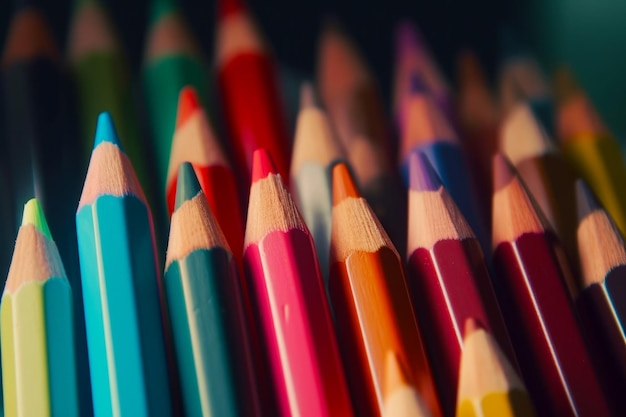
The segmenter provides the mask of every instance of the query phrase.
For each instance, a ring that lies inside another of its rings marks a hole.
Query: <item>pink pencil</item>
[[[261,148],[253,154],[252,181],[244,246],[244,267],[249,284],[254,312],[263,341],[279,415],[304,417],[351,416],[352,411],[345,379],[312,237],[267,152]]]

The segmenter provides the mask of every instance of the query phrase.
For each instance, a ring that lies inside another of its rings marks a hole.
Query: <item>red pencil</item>
[[[311,235],[279,175],[273,165],[266,150],[261,149],[254,152],[252,182],[244,247],[244,264],[257,320],[265,346],[266,359],[269,364],[271,378],[280,416],[309,416],[313,417],[352,416],[350,401],[332,325],[327,299]]]
[[[219,0],[218,19],[216,42],[216,59],[221,97],[235,157],[241,172],[247,174],[243,180],[244,184],[248,184],[252,167],[252,154],[258,148],[266,148],[271,155],[284,181],[289,181],[289,144],[286,123],[283,116],[274,65],[260,34],[242,0]]]
[[[409,221],[408,239],[407,280],[412,292],[413,307],[418,318],[443,405],[448,414],[453,414],[456,395],[461,354],[463,347],[463,328],[467,319],[472,317],[478,320],[498,341],[511,363],[515,363],[511,345],[495,295],[479,242],[424,154],[413,153],[410,158]]]
[[[200,104],[195,90],[189,86],[181,90],[179,97],[178,111],[170,158],[167,186],[167,201],[170,217],[174,209],[175,203],[178,166],[184,162],[191,162],[202,189],[237,261],[241,261],[243,249],[243,234],[242,219],[235,178],[227,159],[222,150],[206,115]]]
[[[498,153],[494,159],[493,227],[494,263],[504,299],[502,305],[523,376],[539,415],[607,416],[611,413],[591,362],[591,358],[584,341],[567,292],[564,275],[553,249],[554,243],[543,217],[509,162]]]

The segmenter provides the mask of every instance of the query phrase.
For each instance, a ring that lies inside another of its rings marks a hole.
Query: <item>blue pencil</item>
[[[79,250],[94,408],[96,416],[172,416],[164,337],[159,300],[160,275],[157,268],[152,217],[136,175],[127,156],[122,150],[110,114],[102,113],[98,120],[94,147],[76,217]]]

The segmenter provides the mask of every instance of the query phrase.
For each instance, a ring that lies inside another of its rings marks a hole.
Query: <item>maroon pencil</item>
[[[438,177],[426,156],[420,153],[413,153],[410,158],[409,183],[408,271],[407,278],[411,292],[414,310],[424,333],[424,340],[442,402],[447,415],[454,414],[461,353],[463,348],[463,329],[467,319],[473,317],[495,337],[510,361],[515,363],[510,342],[485,263],[483,253],[479,243],[465,219]]]
[[[507,321],[509,332],[522,373],[539,415],[564,416],[591,416],[595,417],[612,415],[592,364],[590,354],[585,344],[565,285],[564,274],[554,252],[554,243],[543,217],[511,165],[501,154],[494,156],[493,238],[494,252],[494,263],[502,292],[501,304]]]

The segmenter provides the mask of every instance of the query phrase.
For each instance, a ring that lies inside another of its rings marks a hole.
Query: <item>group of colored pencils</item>
[[[618,144],[571,73],[561,71],[552,86],[530,54],[510,50],[501,66],[496,90],[491,88],[475,55],[461,55],[456,91],[441,73],[416,27],[408,22],[398,24],[391,124],[388,120],[376,79],[356,47],[336,21],[324,27],[319,42],[316,83],[302,82],[298,103],[285,107],[274,61],[253,16],[241,0],[218,0],[215,69],[217,101],[209,93],[212,72],[174,0],[153,0],[140,86],[143,113],[135,109],[126,57],[102,3],[84,0],[76,3],[68,46],[69,77],[42,12],[33,6],[16,8],[4,47],[1,72],[3,115],[0,125],[0,272],[6,276],[0,310],[3,415],[26,417],[51,416],[311,416],[445,417],[618,416],[626,414],[626,201],[626,168]],[[294,132],[288,130],[284,111],[297,115]]]

